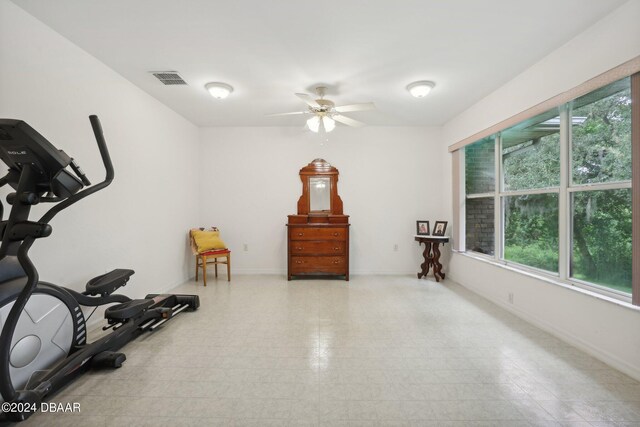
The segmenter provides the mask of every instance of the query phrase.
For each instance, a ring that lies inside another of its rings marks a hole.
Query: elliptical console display
[[[3,207],[0,201],[0,327],[0,402],[9,402],[16,411],[4,412],[1,416],[12,421],[20,421],[29,417],[47,397],[91,367],[120,367],[126,358],[118,349],[145,331],[152,331],[183,310],[196,310],[199,306],[198,295],[152,294],[143,299],[134,300],[114,292],[128,282],[134,271],[127,269],[117,269],[89,280],[83,293],[41,281],[28,253],[36,239],[48,237],[52,230],[50,223],[55,215],[85,197],[103,189],[113,181],[114,171],[98,117],[93,115],[90,120],[106,171],[106,178],[93,186],[75,160],[57,148],[22,120],[0,119],[0,158],[10,169],[0,180],[0,186],[9,185],[15,190],[6,197],[12,208],[7,219],[3,219]],[[105,330],[112,329],[111,333],[87,344],[86,320],[80,306],[94,307],[107,305]],[[31,207],[40,203],[53,203],[52,207],[37,222],[29,219]]]

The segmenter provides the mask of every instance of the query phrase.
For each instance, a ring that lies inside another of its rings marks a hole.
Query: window
[[[519,196],[504,196],[504,259],[522,264],[531,267],[557,273],[559,264],[558,233],[558,194],[535,194]]]
[[[574,102],[572,113],[572,136],[571,140],[572,158],[572,181],[574,185],[631,181],[631,104],[630,79],[627,78],[580,98]]]
[[[468,198],[466,202],[466,207],[465,211],[466,219],[466,249],[472,251],[484,254],[494,255],[494,236],[495,232],[494,223],[494,197],[483,197],[481,198]]]
[[[504,191],[512,191],[558,187],[560,182],[559,139],[559,124],[548,127],[542,123],[521,129],[510,129],[501,134]]]
[[[571,203],[572,217],[570,277],[625,293],[631,293],[632,247],[632,217],[631,184],[632,173],[631,138],[631,96],[630,79],[626,78],[602,88],[574,101],[571,113],[572,120],[571,139]]]
[[[571,275],[575,278],[631,294],[632,243],[631,234],[632,223],[631,216],[631,189],[620,189],[618,190],[583,191],[572,193],[573,220],[572,234]]]
[[[632,122],[631,78],[624,78],[466,146],[464,150],[465,166],[465,250],[491,256],[500,261],[537,270],[573,284],[629,299],[632,290],[632,126],[640,126]]]
[[[467,196],[486,193],[493,193],[495,186],[495,137],[491,136],[466,147],[465,150],[465,187]]]
[[[494,254],[494,241],[495,229],[494,224],[495,220],[494,216],[495,170],[495,137],[491,136],[466,147],[465,152],[465,175],[466,205],[465,213],[466,221],[466,250],[492,255]]]
[[[558,109],[553,109],[501,132],[499,139],[501,149],[502,171],[502,198],[504,231],[502,259],[535,268],[557,273],[559,264],[558,197],[558,190],[560,183],[560,121]]]

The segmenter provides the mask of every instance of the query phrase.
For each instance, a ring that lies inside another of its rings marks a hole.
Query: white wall
[[[500,304],[519,315],[567,340],[640,380],[640,310],[628,308],[493,265],[487,264],[460,254],[453,254],[450,263],[450,278]],[[443,144],[441,155],[446,159],[447,169],[444,173],[449,179],[445,187],[450,188],[451,160],[446,147],[584,82],[620,64],[640,55],[640,0],[631,0],[567,43],[556,50],[508,83],[443,126]],[[446,190],[443,198],[449,198],[445,205],[451,209],[451,192]],[[505,304],[509,292],[514,293],[514,305]],[[452,218],[450,209],[447,217]]]
[[[96,183],[104,178],[104,171],[88,119],[89,114],[99,114],[116,170],[116,178],[111,186],[62,212],[52,221],[53,233],[51,237],[36,242],[31,253],[42,280],[82,290],[87,279],[115,268],[132,268],[137,272],[123,291],[134,298],[150,292],[163,291],[187,280],[191,272],[191,258],[186,245],[186,231],[198,221],[198,163],[199,143],[197,127],[137,88],[100,62],[10,2],[0,0],[0,117],[24,120],[79,162],[91,180]],[[3,189],[1,196],[4,203],[7,190]],[[38,206],[35,212],[43,212],[44,206]]]
[[[204,128],[201,133],[202,143],[201,172],[201,224],[221,227],[221,235],[233,252],[233,272],[286,274],[286,215],[295,214],[302,187],[298,174],[300,169],[316,158],[323,158],[340,170],[338,188],[344,204],[344,213],[351,216],[350,268],[352,273],[398,274],[414,274],[419,270],[420,252],[414,239],[416,219],[441,220],[447,209],[440,204],[442,169],[439,129],[429,128],[371,127],[353,129],[340,126],[326,139],[303,129],[302,125],[298,128],[259,127],[249,128]],[[245,242],[249,250],[243,252]],[[393,250],[396,243],[399,251]]]

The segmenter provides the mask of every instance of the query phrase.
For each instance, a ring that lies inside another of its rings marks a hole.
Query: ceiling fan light
[[[229,94],[233,91],[233,87],[225,83],[217,82],[210,82],[205,85],[205,87],[214,98],[219,99],[224,99],[229,96]]]
[[[407,90],[411,93],[411,95],[417,98],[421,98],[426,97],[435,86],[435,83],[431,81],[418,81],[412,83],[407,86]]]
[[[318,116],[314,116],[306,121],[307,125],[312,132],[317,133],[319,132],[320,124],[320,119]]]
[[[335,127],[336,126],[335,121],[333,118],[326,116],[322,118],[324,128],[327,133],[332,131]]]

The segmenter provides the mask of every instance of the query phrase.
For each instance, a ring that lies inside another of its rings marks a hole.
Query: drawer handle
[[[303,234],[304,233],[300,232],[299,231],[298,236],[303,236]]]
[[[340,249],[340,247],[335,247],[334,249],[335,251],[339,251]]]
[[[333,236],[337,236],[340,234],[338,232],[334,232],[333,235]]]
[[[302,264],[302,261],[298,260],[295,262],[298,264]]]
[[[339,260],[334,260],[333,263],[335,264],[339,264]]]
[[[301,247],[297,247],[296,250],[303,250],[303,248]]]

